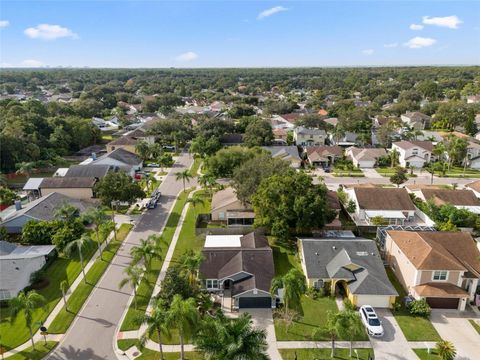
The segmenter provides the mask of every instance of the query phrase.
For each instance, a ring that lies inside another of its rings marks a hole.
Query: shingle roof
[[[135,154],[123,149],[124,148],[117,148],[111,152],[100,157],[98,160],[106,159],[107,158],[111,158],[129,165],[138,165],[142,163],[142,160]]]
[[[420,189],[426,200],[432,199],[436,205],[450,204],[454,205],[463,206],[480,206],[480,201],[471,190],[436,189],[432,188]]]
[[[372,188],[366,187],[354,187],[354,191],[360,208],[368,210],[415,210],[415,207],[407,191],[402,188],[382,188],[376,187]]]
[[[50,178],[44,178],[40,185],[40,189],[45,188],[92,188],[96,182],[96,179],[93,177],[52,177]]]
[[[387,155],[385,149],[381,148],[361,148],[351,147],[346,150],[351,152],[351,156],[358,160],[359,161],[375,161],[379,158]]]
[[[274,157],[278,157],[286,160],[290,160],[292,159],[297,160],[301,160],[299,155],[297,146],[263,146],[262,148],[270,152],[273,158]]]
[[[298,239],[302,243],[303,255],[307,274],[305,275],[310,279],[326,279],[337,278],[331,276],[339,276],[339,278],[350,279],[348,285],[351,292],[355,294],[390,295],[399,295],[389,281],[382,261],[376,245],[374,241],[360,238],[352,239],[333,239],[329,238],[315,239],[306,239]]]
[[[87,165],[74,165],[70,167],[64,177],[88,177],[103,178],[113,167],[110,165],[92,164]]]
[[[478,180],[473,182],[472,182],[466,185],[466,187],[467,187],[474,190],[475,191],[480,192],[480,180]]]
[[[301,127],[297,127],[294,131],[298,134],[309,135],[323,135],[325,136],[326,134],[325,130],[321,129],[312,128],[308,128],[300,126]]]
[[[428,297],[456,297],[460,298],[468,296],[468,293],[463,289],[450,283],[429,282],[429,283],[420,284],[414,287],[415,291],[419,296]]]
[[[342,157],[343,155],[343,148],[337,145],[333,146],[312,146],[306,147],[306,151],[307,155],[311,162],[312,161],[316,161],[316,160],[325,158],[329,156]]]
[[[13,244],[5,241],[0,241],[0,259],[20,259],[31,258],[48,255],[50,253],[55,249],[55,245],[48,245],[26,246],[22,246],[17,244]]]
[[[228,187],[215,193],[212,197],[211,206],[211,211],[215,211],[228,205],[237,202],[238,200],[235,190],[231,187]],[[244,206],[240,206],[237,210],[244,210],[248,209],[248,208]]]
[[[475,242],[469,233],[461,232],[420,232],[398,231],[389,230],[388,234],[416,268],[424,270],[454,270],[465,271],[467,270],[480,278],[480,252],[476,246]]]
[[[409,149],[415,147],[419,147],[430,152],[432,152],[433,148],[433,143],[430,141],[411,141],[403,140],[398,142],[394,142],[393,144],[403,149]]]

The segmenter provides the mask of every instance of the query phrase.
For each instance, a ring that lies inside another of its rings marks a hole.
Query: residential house
[[[466,188],[470,190],[473,191],[473,192],[477,198],[480,198],[480,180],[475,180],[477,181],[474,181],[465,185],[465,189]]]
[[[382,308],[388,308],[392,307],[398,294],[388,279],[382,260],[376,245],[375,241],[361,238],[307,238],[298,240],[299,253],[301,264],[309,286],[316,288],[328,288],[332,294],[342,289],[352,304],[358,307],[365,305]]]
[[[328,116],[328,111],[322,108],[323,109],[319,109],[317,113],[318,115],[323,116]]]
[[[432,157],[433,143],[429,141],[411,141],[403,140],[398,142],[394,142],[392,145],[391,151],[395,150],[398,152],[399,164],[403,167],[408,167],[421,168],[427,163],[433,160]]]
[[[221,222],[225,223],[229,226],[249,226],[253,225],[255,215],[251,207],[245,205],[237,198],[235,190],[231,187],[228,187],[215,193],[212,198],[211,207],[211,220],[215,222]]]
[[[233,133],[231,134],[224,134],[220,139],[220,143],[224,146],[233,146],[242,145],[243,143],[243,134]]]
[[[467,146],[467,166],[473,169],[480,169],[480,144],[476,142],[470,141],[468,141]]]
[[[49,178],[44,178],[40,184],[39,188],[41,196],[45,196],[51,193],[59,193],[74,199],[85,200],[92,200],[95,196],[94,191],[94,187],[98,180],[97,178],[93,177],[51,177]]]
[[[382,148],[366,148],[348,147],[345,152],[346,156],[351,160],[356,167],[361,168],[372,168],[376,166],[379,158],[386,156],[387,154],[386,150]]]
[[[431,117],[422,113],[418,112],[406,112],[405,114],[401,115],[401,120],[409,126],[417,130],[423,130],[430,127],[431,121]]]
[[[342,224],[339,217],[340,213],[342,210],[342,208],[336,191],[331,190],[327,190],[327,207],[330,209],[334,210],[336,214],[335,218],[328,224],[325,224],[325,229],[336,230],[341,230],[342,228]]]
[[[143,163],[142,159],[136,155],[136,154],[123,149],[124,148],[119,148],[96,159],[90,158],[79,164],[82,165],[107,165],[119,168],[125,171],[133,177],[136,171],[141,170]]]
[[[92,177],[98,179],[102,179],[110,171],[114,171],[118,170],[114,166],[97,164],[94,164],[87,165],[73,165],[69,167],[64,177]]]
[[[347,147],[354,146],[357,144],[358,135],[356,133],[346,131],[342,136],[338,136],[334,134],[329,134],[329,143],[332,145],[338,145],[343,147]]]
[[[86,202],[66,196],[57,192],[53,192],[46,195],[24,205],[18,201],[9,213],[4,218],[0,225],[0,227],[4,227],[8,233],[16,234],[20,233],[25,224],[30,221],[49,221],[55,219],[55,211],[59,208],[66,204],[72,205],[79,209],[79,213],[84,212],[88,206]]]
[[[480,276],[480,253],[471,234],[463,232],[441,232],[433,231],[419,232],[387,230],[385,247],[386,255],[386,260],[407,292],[416,299],[425,299],[432,308],[449,308],[461,310],[465,310],[467,301],[473,301],[477,290]]]
[[[294,168],[300,168],[302,161],[299,155],[297,146],[267,146],[261,147],[270,152],[273,158],[279,158],[288,162],[290,162],[290,166]]]
[[[0,301],[4,301],[16,297],[19,292],[31,284],[31,275],[44,267],[49,257],[53,255],[55,249],[55,245],[46,245],[24,246],[3,241],[0,241]]]
[[[132,153],[136,153],[136,145],[141,141],[147,142],[148,144],[152,144],[155,142],[155,138],[153,135],[149,135],[145,130],[141,128],[136,129],[126,133],[122,136],[110,142],[106,146],[108,152],[112,152],[113,150],[121,148]]]
[[[199,273],[202,282],[203,288],[210,292],[221,296],[222,306],[228,309],[259,308],[276,308],[276,296],[270,293],[271,282],[275,274],[272,251],[265,236],[253,232],[246,235],[207,235],[202,253],[204,260],[200,266]]]
[[[324,122],[334,127],[336,127],[338,124],[338,118],[332,117],[333,118],[329,118],[323,119]]]
[[[302,126],[298,126],[300,127],[295,128],[293,133],[293,137],[294,141],[297,146],[317,146],[324,145],[327,135],[324,129],[306,128]]]
[[[402,225],[414,222],[416,208],[405,188],[391,188],[373,187],[355,186],[345,190],[350,200],[353,200],[356,206],[355,212],[353,215],[354,221],[359,225],[372,225],[372,218],[382,218],[387,224]]]
[[[414,194],[418,198],[424,201],[432,201],[435,205],[440,206],[447,204],[450,204],[459,209],[466,209],[476,214],[480,214],[480,200],[478,199],[473,191],[466,189],[452,189],[438,188],[427,186],[421,186],[412,189],[408,186],[406,186],[407,191]]]
[[[311,166],[318,167],[328,167],[334,164],[336,160],[343,158],[343,148],[339,146],[316,146],[310,147],[304,147],[304,153],[308,162]]]
[[[287,142],[288,134],[286,130],[282,128],[276,128],[272,130],[274,138],[274,142],[285,145],[287,145]]]

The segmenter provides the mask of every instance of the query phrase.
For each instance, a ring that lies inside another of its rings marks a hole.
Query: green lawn
[[[131,347],[135,345],[139,348],[138,341],[137,339],[126,339],[122,340],[118,340],[117,345],[120,350],[126,351]],[[142,354],[135,359],[148,360],[157,360],[160,356],[159,352],[148,349],[143,349]],[[201,360],[205,358],[198,353],[194,352],[185,352],[185,358],[192,360]],[[175,360],[180,359],[180,353],[178,352],[171,353],[164,352],[164,360]]]
[[[466,168],[464,173],[464,167],[453,166],[450,168],[451,169],[446,171],[445,175],[442,174],[442,172],[438,171],[435,172],[435,175],[441,177],[457,177],[476,178],[480,178],[480,171]]]
[[[401,310],[393,311],[394,316],[408,341],[439,341],[441,340],[440,336],[427,317],[425,318],[411,315],[407,309],[403,306],[403,299],[407,294],[403,287],[396,277],[392,270],[388,267],[387,271],[387,275],[399,294],[396,301],[400,301],[402,304]]]
[[[122,339],[117,341],[117,345],[120,350],[125,351],[132,347],[133,346],[138,344],[138,340],[136,339]]]
[[[274,237],[269,237],[269,243],[273,253],[274,260],[275,272],[276,276],[282,276],[286,274],[291,268],[296,267],[301,270],[300,264],[296,257],[296,245],[292,242],[285,243],[277,241]]]
[[[135,309],[133,301],[129,308],[120,330],[123,331],[138,330],[139,325],[135,323],[135,319],[144,314],[150,300],[153,290],[153,286],[157,279],[163,264],[163,260],[168,250],[168,248],[172,239],[183,209],[185,205],[189,191],[188,189],[187,192],[181,192],[167,221],[166,226],[162,233],[160,245],[161,249],[161,259],[156,259],[152,261],[152,272],[145,276],[137,289],[137,294],[136,298],[137,304],[137,308]]]
[[[5,360],[38,360],[42,359],[51,351],[57,346],[58,342],[54,341],[47,341],[47,345],[42,341],[36,343],[36,349],[35,351],[30,347],[16,354],[9,357],[5,358]]]
[[[103,252],[102,259],[98,258],[90,269],[86,275],[87,283],[81,282],[69,298],[67,302],[68,312],[64,307],[56,317],[48,329],[50,334],[61,334],[65,333],[80,310],[97,283],[104,273],[124,240],[133,226],[130,224],[122,224],[117,233],[117,241],[111,241]]]
[[[363,177],[365,176],[361,170],[354,170],[350,171],[338,170],[340,171],[334,170],[331,174],[335,177]]]
[[[33,313],[33,330],[35,333],[40,326],[39,322],[44,321],[62,297],[60,287],[60,283],[65,280],[71,285],[81,272],[80,260],[76,256],[71,259],[61,256],[54,260],[52,264],[47,267],[45,276],[49,281],[49,285],[46,287],[37,291],[40,294],[45,297],[46,303],[45,308],[38,308]],[[8,349],[14,348],[26,342],[29,338],[29,331],[25,324],[24,312],[20,312],[16,319],[13,323],[10,322],[9,309],[7,307],[0,310],[0,330],[2,345]],[[87,250],[84,255],[84,264],[86,264],[97,249],[96,244]]]
[[[394,175],[395,173],[395,168],[387,167],[383,168],[375,168],[374,170],[378,171],[376,172],[378,173],[384,177],[390,177]],[[417,177],[417,175],[415,174],[409,174],[411,173],[407,171],[406,175],[408,178]]]
[[[470,324],[472,325],[479,335],[480,335],[480,324],[478,320],[475,320],[469,319]]]
[[[412,349],[418,357],[419,359],[424,360],[441,360],[441,357],[438,355],[437,354],[435,349],[431,349],[429,354],[428,349]]]
[[[330,356],[331,354],[331,349],[305,349],[278,349],[281,355],[283,360],[291,360],[295,359],[295,352],[298,360],[311,360],[332,359]],[[355,352],[352,355],[354,356],[351,358],[349,356],[349,349],[336,349],[335,353],[335,357],[333,359],[357,359]],[[373,355],[373,349],[356,349],[358,353],[358,360],[368,360],[368,355],[371,354]]]
[[[198,174],[198,170],[203,160],[199,157],[196,157],[192,165],[190,172],[192,176],[197,176]]]

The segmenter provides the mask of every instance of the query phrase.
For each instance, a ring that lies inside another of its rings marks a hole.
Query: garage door
[[[271,297],[243,297],[239,298],[239,308],[270,308],[272,303]]]
[[[388,308],[389,306],[389,296],[369,295],[357,295],[357,302],[356,306],[359,307],[365,305],[369,305],[375,308]]]
[[[431,298],[426,298],[427,303],[429,304],[431,308],[436,308],[453,309],[457,309],[459,300],[458,298],[441,298],[429,297]]]

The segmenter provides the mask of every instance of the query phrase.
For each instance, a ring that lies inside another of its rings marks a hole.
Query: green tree
[[[185,341],[188,341],[195,332],[199,321],[199,315],[196,302],[194,298],[183,299],[179,294],[174,295],[174,296],[167,313],[166,320],[167,325],[171,328],[177,329],[179,334],[181,350],[181,359],[185,360],[184,345]]]
[[[206,159],[205,164],[205,168],[207,173],[217,178],[228,177],[232,177],[235,169],[261,152],[261,150],[257,148],[249,148],[241,146],[232,146],[220,150],[213,156]]]
[[[1,186],[0,187],[0,204],[3,205],[12,205],[17,198],[18,198],[17,194],[13,191],[5,187]]]
[[[395,148],[393,148],[390,152],[390,158],[391,162],[390,166],[393,168],[394,166],[395,168],[398,163],[399,159],[399,153],[397,149]]]
[[[176,180],[179,181],[181,180],[183,183],[184,192],[186,192],[186,182],[190,182],[190,181],[193,177],[188,169],[185,169],[184,171],[176,173]]]
[[[192,205],[192,206],[194,210],[195,218],[196,216],[196,210],[197,206],[204,205],[205,203],[205,201],[199,196],[193,196],[190,198],[188,198],[186,202]]]
[[[46,302],[44,297],[32,290],[33,291],[27,292],[27,293],[23,291],[19,292],[17,296],[9,301],[10,311],[10,318],[11,322],[15,321],[20,312],[22,312],[24,316],[26,325],[29,329],[30,334],[30,338],[32,345],[32,347],[35,351],[35,344],[33,338],[33,328],[32,330],[33,313],[36,308],[44,306]]]
[[[81,268],[82,270],[84,282],[87,283],[85,271],[84,267],[83,254],[83,250],[87,249],[88,247],[92,245],[93,242],[89,234],[85,233],[79,238],[75,240],[70,242],[66,245],[64,250],[67,255],[70,256],[76,251],[77,251],[79,256]]]
[[[213,360],[236,359],[263,360],[270,359],[266,353],[267,347],[266,330],[254,328],[250,313],[242,313],[238,318],[228,318],[220,312],[214,318],[207,318],[196,336],[194,341],[196,350],[204,354],[209,359]]]
[[[139,286],[144,275],[144,270],[140,267],[132,264],[125,268],[124,272],[126,277],[120,281],[119,285],[119,289],[122,289],[125,285],[129,284],[132,288],[134,293],[134,308],[137,309],[137,287]]]
[[[71,204],[65,203],[60,207],[55,210],[54,215],[56,219],[70,223],[74,221],[79,215],[79,209]]]
[[[171,304],[175,295],[180,295],[184,299],[192,297],[193,298],[198,297],[198,287],[196,288],[190,286],[190,282],[186,272],[182,267],[181,264],[175,264],[174,266],[170,266],[167,271],[160,290],[158,294],[158,298],[164,300],[166,304]]]
[[[331,358],[335,358],[335,349],[336,351],[335,344],[336,341],[339,337],[339,328],[337,325],[337,321],[336,312],[328,311],[327,314],[327,320],[325,326],[317,328],[313,330],[312,335],[313,340],[321,339],[326,335],[330,339],[331,343]]]
[[[64,280],[60,282],[60,289],[62,293],[62,296],[65,307],[65,309],[68,313],[68,310],[69,312],[66,298],[66,295],[68,291],[69,287],[68,282],[67,280]]]
[[[270,290],[272,294],[276,294],[279,289],[283,289],[283,300],[285,307],[285,311],[291,308],[292,304],[299,304],[301,296],[307,291],[306,285],[305,278],[301,271],[295,268],[291,268],[285,275],[281,277],[277,277],[272,280],[271,288]]]
[[[158,157],[156,159],[157,163],[160,165],[162,173],[164,171],[164,167],[172,167],[174,163],[174,160],[171,154],[167,153],[163,153]]]
[[[346,309],[335,314],[334,320],[338,330],[341,337],[349,340],[350,344],[350,352],[349,356],[352,357],[353,345],[353,341],[364,332],[364,328],[359,315],[356,311]]]
[[[126,202],[131,204],[137,200],[137,199],[145,197],[145,193],[141,188],[138,183],[133,180],[129,175],[123,172],[108,172],[106,176],[98,182],[95,188],[97,194],[103,205],[110,207],[113,211],[114,206],[121,202]]]
[[[130,253],[132,257],[132,264],[138,264],[142,259],[147,271],[152,271],[152,260],[161,258],[161,249],[159,245],[160,240],[160,236],[152,234],[147,237],[147,239],[141,239],[140,244],[131,248]]]
[[[271,125],[269,121],[262,119],[257,119],[249,124],[246,128],[244,139],[244,144],[249,147],[270,145],[274,138]]]
[[[179,265],[181,270],[181,274],[187,277],[189,281],[190,286],[194,289],[197,285],[198,279],[198,271],[200,266],[204,259],[204,258],[201,252],[194,252],[193,250],[189,250],[184,254],[183,254],[179,260]]]
[[[143,160],[147,160],[150,156],[150,151],[151,149],[149,145],[146,141],[138,141],[135,146],[135,151]]]
[[[102,250],[101,245],[103,241],[100,236],[100,230],[101,226],[107,223],[109,219],[108,215],[106,214],[104,209],[100,207],[92,207],[87,209],[87,210],[82,216],[83,219],[94,226],[94,230],[96,234],[96,239],[98,243],[100,254],[100,258],[102,259],[103,254]]]
[[[29,178],[31,173],[35,170],[36,170],[36,167],[34,162],[21,162],[21,163],[16,165],[17,169],[16,174],[24,175],[25,177]]]
[[[408,179],[407,174],[406,176],[406,171],[404,168],[398,167],[397,167],[394,174],[390,177],[390,182],[394,184],[398,187],[402,184],[405,183]]]
[[[435,348],[439,356],[442,360],[454,360],[456,356],[457,352],[455,347],[453,343],[449,341],[445,340],[442,340],[437,342]]]

